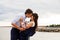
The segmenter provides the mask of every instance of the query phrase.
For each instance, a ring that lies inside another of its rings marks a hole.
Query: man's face
[[[28,13],[24,15],[27,17],[31,17],[32,16],[32,12],[31,14],[29,14]]]

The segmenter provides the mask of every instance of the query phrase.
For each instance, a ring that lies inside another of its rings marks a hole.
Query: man
[[[27,9],[24,15],[19,16],[12,22],[12,26],[13,26],[11,30],[11,40],[15,40],[20,39],[18,40],[22,40],[24,39],[20,37],[24,37],[22,36],[23,31],[22,33],[19,32],[22,31],[26,30],[24,28],[20,28],[20,24],[18,20],[21,18],[19,17],[23,17],[25,19],[27,17],[31,17],[33,13],[34,12],[30,9]],[[26,34],[26,36],[27,36],[27,35]]]

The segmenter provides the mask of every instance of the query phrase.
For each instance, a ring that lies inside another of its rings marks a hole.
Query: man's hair
[[[27,14],[33,14],[33,11],[31,9],[27,9],[25,12],[25,14],[29,13]]]

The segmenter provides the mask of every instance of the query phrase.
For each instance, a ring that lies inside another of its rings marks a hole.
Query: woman
[[[34,35],[35,33],[35,31],[37,27],[37,23],[38,17],[37,13],[35,13],[31,16],[33,17],[30,17],[31,19],[29,23],[27,24],[26,25],[26,30],[20,32],[20,39],[23,40],[29,40],[29,37]]]

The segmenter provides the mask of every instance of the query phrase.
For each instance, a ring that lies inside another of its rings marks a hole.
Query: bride
[[[20,20],[20,22],[21,28],[20,26],[21,33],[20,31],[21,38],[20,36],[21,40],[28,40],[31,35],[32,37],[35,33],[35,31],[37,27],[37,23],[38,17],[37,13],[32,13],[34,14],[30,17],[26,17],[25,22],[22,17]]]

